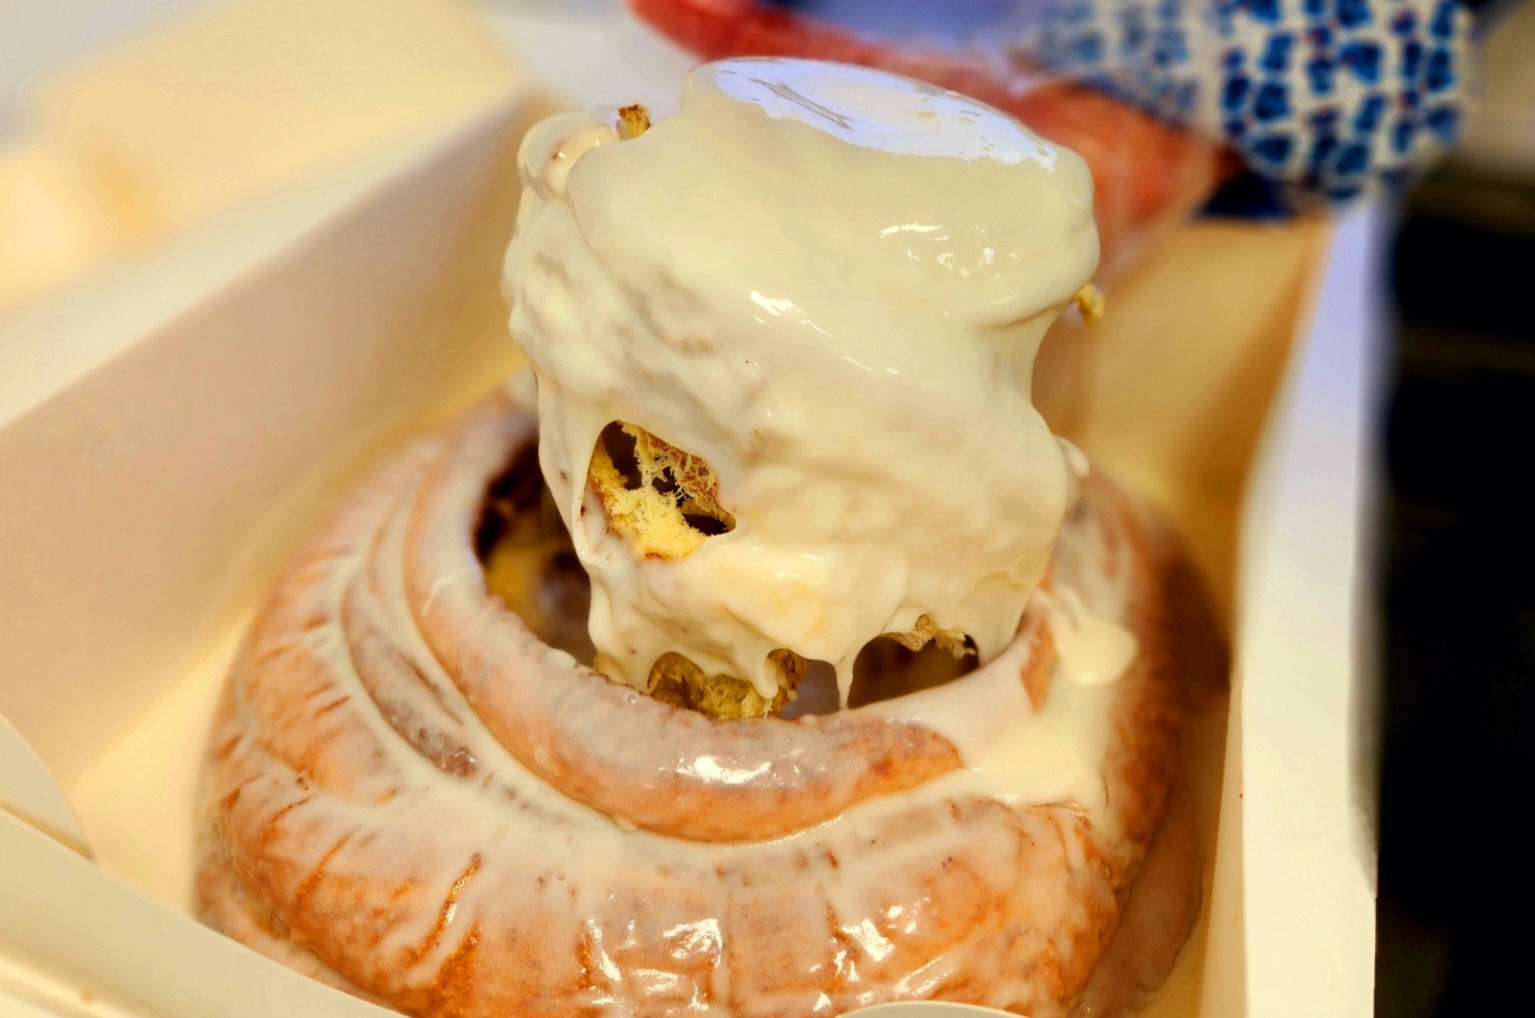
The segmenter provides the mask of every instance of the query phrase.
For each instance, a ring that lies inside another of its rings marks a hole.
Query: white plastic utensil
[[[66,796],[36,754],[12,725],[0,715],[0,810],[11,814],[88,859],[92,854],[85,834]]]
[[[989,1018],[1021,1018],[1010,1012],[975,1005],[938,1001],[907,1001],[878,1004],[846,1012],[841,1018]]]

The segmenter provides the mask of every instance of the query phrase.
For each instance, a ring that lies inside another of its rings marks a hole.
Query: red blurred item
[[[834,23],[805,16],[755,0],[629,0],[637,15],[674,41],[708,60],[737,56],[792,56],[844,62],[891,71],[974,97],[1013,116],[1045,138],[1078,152],[1089,164],[1095,183],[1095,213],[1103,250],[1101,275],[1125,267],[1150,234],[1185,217],[1208,198],[1219,178],[1220,150],[1209,142],[1157,120],[1084,85],[1046,77],[1004,57],[974,49],[947,50],[932,46],[907,48],[862,37]]]

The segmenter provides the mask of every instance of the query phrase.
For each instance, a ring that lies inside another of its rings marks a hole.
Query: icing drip
[[[1089,277],[1097,261],[1090,176],[1082,160],[973,100],[869,69],[791,60],[738,60],[703,66],[686,78],[680,112],[622,143],[610,117],[558,116],[532,131],[520,153],[525,195],[504,271],[513,332],[537,373],[542,466],[592,583],[591,635],[607,672],[639,688],[659,656],[677,651],[709,673],[744,677],[769,697],[777,681],[766,660],[779,647],[834,666],[845,706],[856,654],[873,637],[912,631],[922,618],[970,636],[984,665],[1004,652],[1051,552],[1072,484],[1064,453],[1029,400],[1034,354],[1048,326]],[[680,557],[640,557],[594,508],[585,484],[593,448],[606,425],[629,423],[708,463],[735,526]]]

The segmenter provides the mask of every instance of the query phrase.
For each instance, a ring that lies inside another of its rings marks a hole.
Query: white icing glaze
[[[504,390],[511,405],[517,409],[532,414],[536,413],[537,405],[537,381],[531,370],[524,368],[515,371],[507,380]]]
[[[1100,685],[1115,682],[1136,657],[1137,645],[1134,635],[1122,625],[1085,608],[1077,591],[1063,587],[1052,600],[1051,627],[1063,675],[1077,685]]]
[[[1061,649],[1063,626],[1045,594],[1037,591],[1033,595],[1047,611],[1058,657],[1048,697],[1036,713],[1018,676],[1029,658],[1027,642],[1016,639],[997,660],[958,681],[872,706],[872,710],[892,716],[914,719],[944,735],[961,751],[967,770],[927,785],[946,794],[966,793],[991,797],[1019,805],[1070,803],[1103,824],[1106,820],[1102,764],[1110,733],[1111,681],[1085,682]],[[1123,558],[1110,554],[1103,530],[1068,519],[1057,545],[1055,590],[1068,590],[1080,618],[1093,619],[1092,631],[1067,633],[1074,654],[1091,662],[1110,659],[1117,679],[1133,661],[1137,649],[1133,635],[1119,622],[1128,610],[1128,579]],[[1094,645],[1107,633],[1114,646],[1108,650]],[[1115,657],[1127,639],[1129,657]]]
[[[960,751],[966,767],[902,794],[864,801],[828,823],[779,839],[781,845],[807,838],[847,850],[880,818],[967,795],[995,797],[1020,805],[1070,803],[1093,815],[1104,807],[1100,769],[1110,734],[1110,691],[1054,681],[1044,707],[1036,714],[1018,677],[1030,658],[1027,642],[1018,638],[991,664],[942,686],[860,708],[864,714],[914,720],[948,738]],[[413,752],[392,755],[406,786],[429,790],[424,802],[476,837],[528,842],[528,858],[541,841],[541,825],[496,821],[495,830],[471,830],[487,813],[475,803],[504,784],[518,799],[575,830],[582,848],[571,864],[600,878],[584,882],[587,890],[601,896],[606,885],[599,873],[644,853],[651,842],[695,853],[690,863],[709,868],[720,854],[747,847],[680,841],[637,829],[623,818],[605,816],[560,794],[518,762],[482,727],[471,722],[460,732],[475,759],[496,776],[496,784],[442,782],[434,766]],[[336,616],[362,570],[372,568],[379,597],[364,602],[362,610],[432,681],[433,694],[455,717],[472,719],[473,711],[423,642],[405,604],[400,570],[409,514],[380,499],[378,547],[367,540],[332,572],[326,598]],[[1096,526],[1068,526],[1060,543],[1073,551],[1063,580],[1090,592],[1093,611],[1122,612],[1128,576],[1119,570],[1091,576],[1074,572],[1078,568],[1103,569],[1103,535]],[[307,639],[310,651],[328,662],[327,670],[347,692],[364,701],[372,696],[358,681],[345,635],[334,625],[316,629]],[[709,757],[694,756],[679,745],[676,766],[726,784],[750,777],[722,772]],[[387,723],[376,712],[365,715],[381,743],[393,743]]]
[[[401,979],[425,982],[478,930],[557,922],[581,932],[583,1004],[611,1014],[668,1014],[679,985],[707,988],[688,1013],[725,1014],[736,981],[757,978],[754,950],[776,951],[766,966],[809,964],[788,946],[753,940],[741,909],[812,931],[836,923],[810,952],[833,951],[845,990],[815,1006],[799,999],[782,1013],[830,1015],[862,1002],[936,992],[959,973],[987,972],[980,999],[1001,1007],[1038,999],[1040,984],[1022,960],[1053,952],[1038,939],[1081,929],[1082,910],[1114,900],[1094,851],[1122,860],[1119,813],[1105,791],[1104,762],[1125,740],[1111,709],[1126,686],[1081,687],[1057,678],[1037,713],[1019,679],[1034,644],[1021,637],[980,670],[937,688],[817,720],[712,723],[702,738],[681,713],[628,692],[640,722],[619,732],[578,707],[563,734],[588,753],[603,742],[620,742],[624,758],[661,759],[667,771],[726,786],[752,782],[751,767],[725,760],[733,733],[776,732],[787,742],[802,728],[888,718],[934,730],[958,748],[962,765],[898,793],[862,798],[833,816],[755,840],[697,840],[657,833],[616,809],[604,814],[537,773],[540,755],[561,747],[505,744],[473,704],[474,677],[448,668],[421,623],[425,616],[482,581],[463,576],[460,556],[434,556],[412,587],[410,549],[434,534],[439,515],[421,515],[422,494],[449,490],[455,546],[466,546],[486,485],[521,446],[487,446],[469,468],[417,455],[316,542],[265,615],[230,688],[240,720],[219,780],[226,809],[280,817],[280,851],[300,864],[295,881],[320,868],[341,880],[387,868],[380,894],[418,886],[428,906],[415,920],[390,927],[368,957],[413,959]],[[1117,619],[1132,610],[1133,565],[1113,514],[1082,509],[1065,521],[1056,553],[1054,583],[1079,591],[1085,610]],[[913,962],[893,984],[877,971],[897,941],[928,936],[949,893],[994,903],[986,933]],[[561,675],[570,658],[554,651],[539,663],[509,660],[494,681],[512,685],[568,678],[573,690],[613,689],[595,676]],[[677,967],[635,968],[636,944],[657,946]],[[573,965],[569,941],[555,938],[542,965]],[[421,746],[453,748],[462,769],[435,762]],[[642,774],[614,769],[619,785],[641,784]],[[281,760],[297,758],[306,771],[302,781]],[[941,884],[953,859],[961,885]],[[520,416],[513,430],[529,436],[530,422]],[[306,732],[284,747],[290,728]]]
[[[617,678],[641,685],[656,657],[677,650],[710,672],[746,676],[771,695],[766,656],[780,646],[835,666],[844,703],[857,651],[880,633],[909,631],[923,614],[972,636],[985,663],[1001,656],[1046,563],[1067,503],[1069,478],[1062,451],[1029,401],[1033,357],[1047,327],[1092,272],[1098,256],[1090,178],[1084,162],[976,101],[873,70],[795,60],[735,60],[701,67],[685,79],[680,113],[621,145],[605,117],[558,116],[530,132],[521,154],[525,194],[504,270],[513,335],[529,355],[538,378],[541,464],[592,581],[591,637]],[[681,560],[637,560],[582,496],[590,456],[601,429],[614,420],[637,425],[710,463],[737,526]]]

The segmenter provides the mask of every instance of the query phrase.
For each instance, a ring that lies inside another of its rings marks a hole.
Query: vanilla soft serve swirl
[[[675,650],[710,672],[748,677],[770,696],[767,654],[779,647],[835,665],[845,699],[856,653],[880,633],[911,631],[921,615],[971,636],[984,662],[1003,652],[1044,569],[1066,506],[1069,473],[1060,448],[1029,400],[1033,357],[1050,322],[1095,269],[1098,252],[1088,168],[1078,156],[1044,142],[1001,113],[958,95],[873,70],[798,60],[732,60],[700,67],[685,79],[680,112],[623,142],[603,117],[561,115],[535,128],[520,152],[525,194],[504,268],[513,335],[530,357],[537,377],[541,464],[592,583],[591,637],[613,677],[642,686],[656,658]],[[591,454],[603,427],[626,421],[710,463],[735,526],[681,559],[638,559],[583,490]]]

